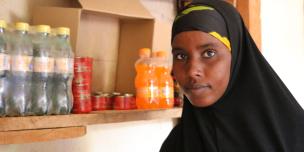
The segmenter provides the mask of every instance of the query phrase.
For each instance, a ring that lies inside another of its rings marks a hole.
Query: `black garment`
[[[259,51],[247,30],[239,14],[234,7],[227,3],[222,1],[206,1],[201,4],[215,8],[222,16],[225,21],[231,46],[232,59],[230,80],[226,91],[222,97],[213,105],[206,108],[199,108],[192,106],[187,99],[184,102],[182,117],[180,122],[171,132],[161,147],[161,152],[304,152],[304,113],[301,107]],[[178,21],[174,23],[176,25]]]

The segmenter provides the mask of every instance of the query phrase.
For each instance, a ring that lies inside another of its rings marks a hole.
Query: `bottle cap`
[[[41,33],[50,33],[50,26],[48,25],[37,25],[36,28],[36,32]]]
[[[148,56],[149,57],[151,53],[151,50],[148,48],[143,48],[139,50],[139,56]]]
[[[70,29],[66,27],[58,27],[57,30],[56,30],[58,35],[70,35]]]
[[[7,26],[6,22],[4,20],[0,20],[0,28],[4,28],[4,30]]]
[[[16,30],[25,31],[29,31],[29,24],[24,22],[17,22],[15,26]]]
[[[167,57],[167,55],[168,55],[166,51],[157,51],[156,56],[159,57]]]

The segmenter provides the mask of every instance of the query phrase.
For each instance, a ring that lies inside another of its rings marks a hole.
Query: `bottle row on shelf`
[[[53,32],[51,34],[51,27],[47,25],[41,25],[33,26],[31,33],[29,23],[18,22],[13,26],[8,27],[5,21],[0,20],[0,116],[15,116],[57,114],[69,114],[72,108],[73,99],[72,95],[71,84],[73,77],[73,68],[74,58],[69,39],[69,28],[63,27],[54,28]]]

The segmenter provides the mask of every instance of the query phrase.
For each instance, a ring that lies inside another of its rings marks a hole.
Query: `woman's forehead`
[[[185,31],[187,32],[182,32],[176,35],[173,40],[172,43],[172,47],[179,47],[187,45],[190,46],[196,47],[211,46],[215,46],[220,44],[222,42],[216,39],[218,38],[216,38],[210,34],[205,32],[199,31]]]

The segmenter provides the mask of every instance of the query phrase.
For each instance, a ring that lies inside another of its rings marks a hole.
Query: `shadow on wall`
[[[68,7],[72,7],[76,5],[75,1],[73,0],[1,0],[0,3],[0,18],[6,20],[6,21],[11,23],[21,21],[31,23],[32,19],[32,12],[34,7],[39,6],[55,6]]]

